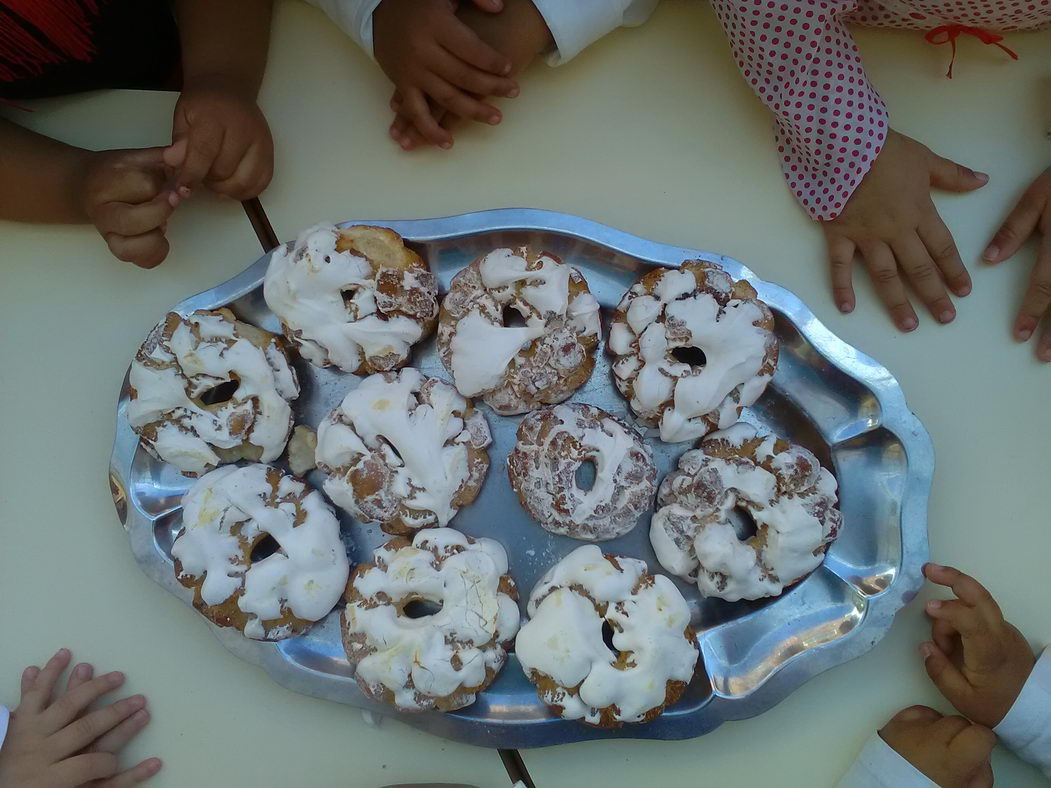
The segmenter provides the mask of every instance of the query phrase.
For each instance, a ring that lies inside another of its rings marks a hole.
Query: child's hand
[[[157,758],[148,759],[127,770],[119,771],[117,754],[145,725],[149,719],[143,695],[132,696],[89,712],[87,707],[124,683],[124,675],[116,672],[93,678],[90,665],[78,665],[71,674],[64,692],[51,700],[62,673],[70,662],[70,652],[62,648],[43,668],[29,667],[23,672],[20,704],[12,713],[6,739],[0,751],[0,788],[63,788],[87,784],[116,788],[138,784],[152,777],[162,764]]]
[[[402,102],[401,112],[413,123],[427,141],[445,148],[452,147],[452,136],[439,125],[428,102],[455,115],[494,125],[502,120],[499,110],[478,97],[492,95],[514,97],[518,91],[516,83],[507,77],[512,67],[510,60],[487,44],[456,16],[456,5],[448,0],[383,0],[373,14],[374,50],[377,61],[394,84]]]
[[[1020,341],[1028,341],[1035,332],[1043,317],[1045,324],[1036,352],[1040,361],[1051,362],[1051,167],[1032,183],[1002,225],[983,254],[983,259],[992,264],[999,263],[1015,254],[1023,243],[1034,233],[1042,233],[1043,239],[1024,299],[1015,320],[1014,335]]]
[[[998,605],[986,589],[971,577],[953,568],[928,563],[923,570],[931,582],[951,588],[959,599],[929,601],[926,606],[927,615],[933,620],[932,641],[921,646],[928,674],[946,699],[961,713],[973,720],[991,728],[1000,723],[1015,701],[1033,668],[1036,659],[1028,643],[1017,629],[1005,621]]]
[[[994,784],[990,757],[997,739],[990,729],[956,716],[947,717],[928,707],[912,706],[898,713],[878,733],[888,745],[920,771],[943,788],[989,788]]]
[[[106,241],[115,257],[144,268],[152,268],[160,264],[168,254],[169,244],[165,237],[166,223],[179,199],[167,186],[168,178],[163,157],[165,148],[104,151],[88,154],[87,165],[81,187],[80,202],[86,215]]]
[[[989,178],[932,153],[927,147],[891,129],[881,152],[837,219],[821,222],[828,246],[833,295],[840,311],[851,312],[855,305],[851,271],[855,252],[861,255],[878,294],[900,331],[913,331],[919,324],[898,269],[903,272],[939,323],[951,322],[957,313],[946,291],[946,285],[960,298],[971,292],[971,281],[951,235],[934,206],[929,191],[934,187],[956,191],[971,191],[984,185]]]
[[[216,76],[199,78],[186,84],[176,105],[173,122],[172,144],[165,154],[165,162],[176,170],[176,184],[180,198],[188,197],[194,187],[202,183],[217,193],[239,200],[255,197],[269,184],[273,171],[273,143],[269,127],[251,92],[238,86],[235,80]]]
[[[538,56],[552,45],[552,36],[543,17],[531,0],[508,0],[504,5],[502,14],[481,13],[469,5],[461,7],[456,15],[485,42],[510,60],[512,68],[509,75],[514,76],[525,68]],[[396,116],[390,127],[390,136],[405,150],[412,150],[428,142],[405,112],[404,101],[400,91],[395,90],[390,106]],[[444,131],[451,132],[463,122],[463,118],[431,103],[431,116]]]

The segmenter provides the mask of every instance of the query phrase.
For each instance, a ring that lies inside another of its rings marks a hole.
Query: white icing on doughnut
[[[457,510],[452,501],[472,478],[467,447],[484,448],[492,441],[483,415],[475,410],[465,419],[468,403],[452,386],[435,378],[425,378],[418,370],[406,368],[397,373],[374,374],[364,379],[318,427],[316,458],[320,468],[330,474],[323,487],[333,501],[362,520],[374,519],[357,498],[351,479],[353,469],[374,454],[390,469],[389,496],[383,508],[395,511],[400,503],[416,512],[413,527],[449,523]]]
[[[333,364],[346,371],[355,371],[368,361],[378,368],[393,368],[395,361],[379,362],[384,359],[404,360],[413,344],[422,338],[425,324],[437,315],[436,286],[432,275],[423,267],[386,265],[383,260],[371,261],[364,252],[353,249],[336,251],[341,230],[330,224],[320,224],[301,233],[292,248],[282,247],[273,253],[264,280],[264,297],[269,307],[282,321],[304,357],[317,366]],[[401,313],[409,306],[405,294],[416,290],[430,297],[429,313],[408,315]],[[398,294],[386,297],[378,290],[378,268],[393,277]],[[383,228],[366,228],[393,235],[392,245],[400,244],[400,237]]]
[[[835,509],[837,481],[806,448],[793,445],[777,453],[775,436],[766,435],[754,450],[754,460],[748,456],[717,457],[705,451],[717,441],[738,449],[758,437],[754,427],[740,422],[728,430],[710,434],[698,448],[685,453],[679,460],[679,469],[663,481],[658,498],[659,507],[651,522],[650,538],[660,564],[671,573],[696,582],[702,594],[732,601],[778,595],[821,564],[826,546],[836,537],[842,515]],[[730,516],[735,506],[746,510],[757,524],[758,536],[743,543],[737,536]]]
[[[172,545],[171,555],[180,562],[183,575],[204,578],[200,591],[204,603],[218,606],[239,592],[237,607],[250,616],[243,633],[251,638],[275,637],[275,633],[265,631],[263,622],[281,618],[288,609],[296,618],[317,622],[332,609],[345,589],[350,568],[337,519],[321,494],[288,475],[280,474],[276,505],[270,501],[274,491],[266,474],[277,471],[259,463],[241,467],[227,466],[212,471],[199,478],[182,499],[183,529]],[[246,545],[251,546],[266,533],[279,543],[281,549],[253,564],[246,560]]]
[[[714,425],[723,430],[737,421],[741,408],[754,403],[762,393],[773,374],[759,374],[767,362],[773,334],[761,325],[769,313],[757,300],[730,298],[724,305],[707,289],[724,295],[732,292],[733,280],[721,269],[709,264],[704,270],[704,282],[702,290],[691,270],[665,270],[649,295],[641,284],[634,285],[625,295],[617,309],[625,318],[614,322],[610,333],[609,350],[621,357],[614,365],[615,379],[623,391],[629,383],[631,408],[642,420],[659,425],[662,440],[676,443],[705,435]],[[705,353],[705,365],[697,367],[678,361],[672,353],[676,348],[698,348]]]
[[[528,677],[533,670],[550,678],[559,686],[551,691],[540,690],[543,702],[563,709],[561,717],[599,723],[603,709],[617,706],[616,720],[635,723],[665,703],[668,681],[690,682],[698,655],[696,644],[684,634],[691,621],[688,604],[668,577],[648,575],[644,561],[616,555],[616,566],[593,544],[575,549],[545,574],[531,593],[528,608],[529,620],[523,625],[516,640],[516,653]],[[602,627],[604,618],[611,625],[613,646],[622,654],[631,652],[626,664],[618,668],[618,656],[603,643]],[[595,608],[606,605],[605,617]]]
[[[134,392],[127,409],[129,424],[139,432],[153,424],[156,434],[152,440],[144,436],[145,444],[161,459],[188,473],[199,474],[223,462],[213,448],[232,449],[248,443],[261,449],[259,459],[265,462],[276,459],[284,448],[293,420],[288,401],[297,397],[300,389],[294,372],[274,336],[234,320],[231,313],[199,311],[183,318],[171,312],[150,334],[131,365],[129,383]],[[206,406],[198,402],[201,395],[220,384],[236,380],[239,386],[231,399],[220,405]],[[260,347],[251,337],[263,338],[266,344]]]
[[[548,531],[590,541],[613,539],[630,531],[651,505],[655,489],[656,470],[648,448],[635,432],[600,408],[580,403],[559,405],[530,414],[518,429],[518,441],[508,461],[512,485],[532,516]],[[575,473],[584,461],[592,461],[595,467],[595,477],[591,488],[585,491],[576,486]]]
[[[547,254],[538,254],[539,267],[530,271],[526,247],[494,249],[477,263],[476,288],[469,296],[473,301],[457,321],[449,343],[450,350],[448,364],[457,388],[464,396],[475,396],[491,391],[503,383],[512,361],[535,340],[560,330],[567,335],[562,343],[576,345],[580,337],[598,337],[600,330],[598,301],[587,291],[570,296],[570,282],[575,270]],[[522,315],[525,326],[503,326],[503,308],[510,306]],[[581,362],[578,353],[571,353],[570,368],[577,368]],[[559,364],[562,360],[556,357],[552,363]]]
[[[519,609],[513,598],[498,589],[508,567],[504,549],[490,538],[471,539],[450,528],[438,528],[417,532],[412,545],[390,550],[386,545],[375,552],[373,565],[359,568],[352,581],[353,592],[364,598],[347,604],[345,615],[345,636],[363,635],[362,658],[349,654],[356,663],[355,678],[373,688],[385,687],[393,693],[395,705],[405,710],[432,708],[435,700],[485,685],[488,673],[498,671],[507,659],[504,644],[512,639],[519,628]],[[441,604],[440,611],[416,620],[399,613],[402,604],[417,598]],[[463,706],[475,701],[472,691]]]

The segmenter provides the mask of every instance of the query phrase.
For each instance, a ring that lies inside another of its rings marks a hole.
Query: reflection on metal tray
[[[685,696],[654,722],[605,731],[553,717],[540,702],[513,654],[497,680],[470,707],[451,713],[402,714],[368,700],[358,691],[340,643],[337,610],[306,634],[277,643],[260,643],[205,622],[231,652],[264,668],[276,681],[296,691],[391,715],[434,734],[482,746],[519,748],[611,737],[679,739],[708,733],[726,720],[752,717],[770,708],[813,675],[865,653],[887,632],[897,611],[916,594],[927,555],[926,509],[933,468],[933,449],[927,433],[907,407],[901,389],[886,369],[831,334],[793,294],[759,279],[737,261],[718,255],[650,242],[580,218],[537,210],[496,210],[442,219],[370,222],[398,230],[436,272],[444,293],[454,273],[495,246],[528,243],[550,251],[584,272],[606,318],[628,286],[649,266],[676,266],[688,258],[718,262],[734,276],[750,280],[775,313],[782,354],[772,385],[744,419],[809,447],[838,477],[845,526],[820,569],[779,599],[734,603],[702,599],[694,587],[676,580],[690,605],[703,657]],[[169,553],[181,520],[180,498],[191,482],[172,468],[148,456],[127,423],[128,386],[126,379],[118,402],[116,439],[111,468],[111,486],[136,558],[145,573],[189,604],[192,594],[176,582]],[[543,571],[581,543],[543,531],[520,507],[507,479],[505,464],[520,418],[499,417],[482,405],[493,431],[490,472],[478,501],[462,510],[450,525],[472,536],[491,536],[506,546],[512,574],[525,597]],[[262,280],[270,257],[266,255],[237,277],[174,307],[180,313],[228,305],[242,319],[277,333],[279,324],[262,299]],[[359,379],[335,370],[320,370],[296,358],[303,393],[294,405],[297,421],[314,427]],[[615,390],[603,346],[593,376],[571,399],[594,404],[630,420],[627,405]],[[340,513],[351,561],[363,563],[386,537],[375,524],[362,524]],[[644,519],[632,533],[601,545],[606,551],[644,558],[653,571],[661,571],[648,540],[648,522]],[[690,446],[649,439],[661,478]],[[415,349],[411,363],[426,373],[450,379],[437,357],[433,339]],[[322,480],[315,470],[308,479],[319,489]]]

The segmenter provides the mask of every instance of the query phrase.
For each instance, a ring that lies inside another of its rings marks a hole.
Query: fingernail
[[[33,666],[29,666],[24,669],[23,676],[27,679],[31,679],[35,677],[40,671],[39,667]]]
[[[1039,353],[1039,359],[1044,362],[1051,362],[1051,346],[1045,346]]]
[[[955,317],[955,313],[951,310],[945,310],[940,313],[938,320],[943,324],[946,324],[952,321]]]
[[[979,172],[975,171],[974,174],[975,178],[983,184],[987,183],[989,180],[989,175],[983,172]]]
[[[926,565],[927,568],[933,571],[936,571],[944,569],[944,566],[933,562],[928,562]]]
[[[185,199],[190,197],[192,193],[192,188],[185,186],[178,187],[178,192],[180,197]]]
[[[985,250],[982,255],[982,259],[987,262],[995,262],[1000,252],[999,246],[990,244]]]
[[[1021,327],[1016,332],[1016,336],[1017,340],[1021,342],[1025,342],[1029,340],[1033,334],[1033,330],[1026,327]]]
[[[491,125],[496,125],[500,123],[500,117],[497,115],[490,115],[487,122]]]
[[[853,311],[854,307],[851,303],[847,302],[840,302],[838,305],[839,310],[844,314],[848,314]]]
[[[144,696],[140,695],[135,695],[128,698],[128,704],[130,708],[136,709],[140,709],[144,707],[146,701]]]
[[[917,329],[918,322],[915,317],[905,317],[901,322],[901,329],[908,332]]]
[[[942,601],[936,599],[934,600],[930,600],[926,603],[926,607],[931,610],[935,610],[939,609],[942,605]]]
[[[972,286],[969,284],[960,285],[954,292],[957,296],[961,297],[965,297],[969,295],[972,291]]]
[[[91,667],[83,663],[78,665],[74,668],[73,675],[79,678],[87,675]]]
[[[447,150],[451,148],[453,143],[449,142],[444,142],[439,146],[443,149]]]
[[[60,659],[64,659],[69,657],[71,653],[68,648],[60,648],[56,653],[54,657]]]
[[[505,95],[510,98],[516,98],[519,94],[519,88],[513,86]]]
[[[123,682],[125,677],[124,674],[118,671],[119,672],[112,672],[106,676],[106,681],[110,684],[115,685],[119,684]]]
[[[168,202],[171,207],[175,208],[179,205],[180,199],[179,195],[175,191],[168,193]]]
[[[131,719],[138,723],[143,723],[148,719],[149,715],[145,708],[137,710],[132,716],[131,714]]]
[[[502,71],[503,76],[504,75],[509,75],[512,70],[512,66],[511,64],[507,64]]]
[[[922,643],[919,647],[920,653],[924,660],[928,659],[933,653],[933,651],[929,643]]]

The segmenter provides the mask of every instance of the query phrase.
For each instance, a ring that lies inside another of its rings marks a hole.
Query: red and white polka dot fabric
[[[963,25],[987,31],[1031,30],[1051,25],[1051,0],[945,0],[941,2],[845,0],[711,0],[744,77],[775,116],[778,149],[786,179],[794,193],[813,218],[824,220],[836,218],[881,149],[888,129],[887,107],[867,78],[848,24],[929,31],[947,25]]]

